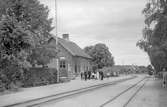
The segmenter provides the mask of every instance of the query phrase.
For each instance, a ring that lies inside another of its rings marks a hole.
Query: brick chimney
[[[69,34],[63,34],[62,37],[63,39],[68,40],[69,40]]]

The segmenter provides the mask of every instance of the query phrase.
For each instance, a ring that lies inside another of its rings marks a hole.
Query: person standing
[[[83,80],[84,73],[82,71],[80,75],[81,75],[81,80]]]
[[[100,80],[103,80],[104,76],[103,71],[100,71],[99,74]]]
[[[93,76],[91,76],[94,80],[95,78],[95,73],[93,71],[91,75]]]
[[[88,70],[88,78],[90,81],[91,77],[91,72],[92,71]]]
[[[84,71],[84,76],[86,82],[87,79],[87,73],[88,72]]]
[[[163,81],[162,85],[165,89],[167,85],[167,73],[166,68],[163,68],[162,74],[163,78]]]
[[[101,80],[103,80],[104,76],[104,74],[102,70],[101,72]]]
[[[97,71],[96,74],[96,78],[99,79],[100,73],[99,75],[99,71]]]

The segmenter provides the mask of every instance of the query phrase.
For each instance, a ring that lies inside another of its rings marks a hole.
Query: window
[[[60,68],[66,68],[66,65],[65,60],[61,60],[60,63]]]

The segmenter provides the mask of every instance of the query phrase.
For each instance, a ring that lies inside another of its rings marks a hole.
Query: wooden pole
[[[58,12],[57,8],[58,10],[57,4],[57,0],[55,0],[55,26],[56,38],[55,36],[56,40],[56,48],[58,51]],[[57,66],[56,64],[57,71],[57,82],[59,82],[59,61],[57,57],[56,62]]]

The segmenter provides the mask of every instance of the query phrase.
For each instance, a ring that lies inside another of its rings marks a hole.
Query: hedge
[[[52,84],[57,82],[57,71],[56,69],[48,68],[30,68],[28,71],[24,72],[24,74],[23,87],[29,87],[40,86],[45,85]]]
[[[30,68],[26,70],[24,70],[23,75],[19,76],[22,78],[15,81],[9,82],[8,75],[7,77],[8,73],[4,72],[0,72],[0,92],[2,92],[6,90],[13,90],[13,89],[15,90],[21,87],[25,87],[23,88],[30,87],[40,86],[44,85],[53,84],[57,82],[57,71],[56,69],[48,68]]]

